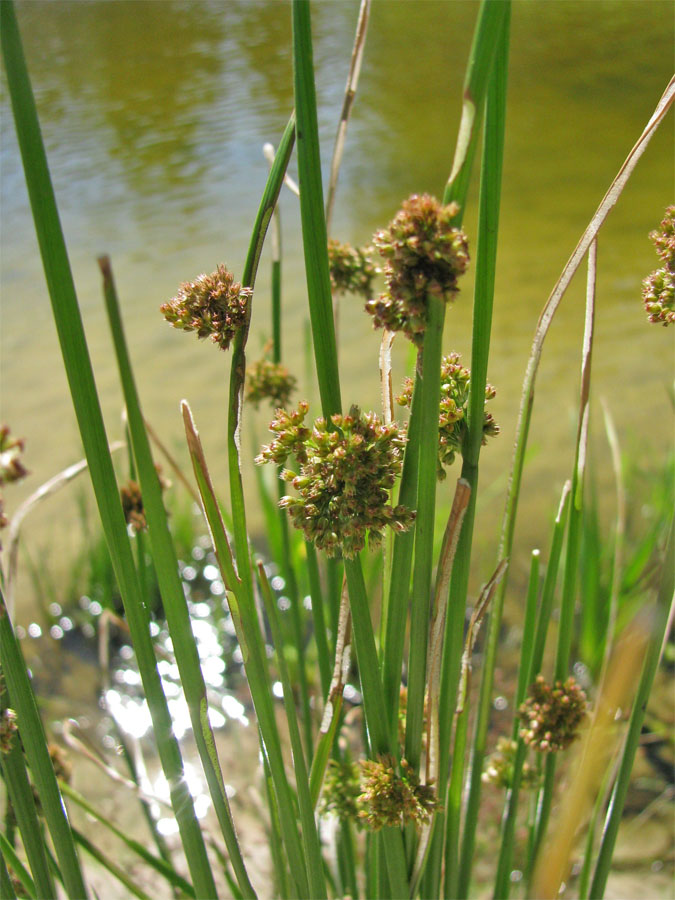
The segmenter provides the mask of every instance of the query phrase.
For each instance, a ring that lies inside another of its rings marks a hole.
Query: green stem
[[[28,871],[21,861],[18,855],[3,833],[0,831],[0,854],[2,857],[3,863],[1,871],[2,877],[0,883],[3,889],[2,899],[6,897],[16,899],[16,894],[7,870],[7,863],[9,865],[21,884],[27,895],[34,900],[38,897],[35,885]]]
[[[427,301],[427,322],[424,334],[420,402],[420,430],[425,439],[420,443],[419,451],[414,561],[410,617],[410,646],[408,664],[408,683],[406,725],[405,757],[415,771],[419,769],[422,739],[428,638],[431,609],[431,595],[436,492],[442,345],[442,337],[445,314],[445,302],[443,298],[428,296]]]
[[[484,137],[479,204],[479,225],[477,246],[470,390],[467,420],[467,431],[462,450],[463,457],[462,476],[470,485],[471,495],[460,536],[450,589],[443,668],[441,707],[452,706],[459,681],[464,621],[469,577],[478,482],[478,466],[483,434],[485,394],[493,309],[504,144],[510,13],[510,3],[486,4],[484,16],[490,8],[494,19],[485,24],[485,40],[492,45],[494,67],[486,88]],[[459,859],[459,818],[462,808],[457,804],[453,811],[455,822],[448,821],[449,838],[446,852],[454,861]],[[446,725],[441,734],[441,775],[439,779],[439,791],[444,785],[443,780],[448,769],[450,730]],[[454,752],[452,777],[457,792],[464,779],[464,757]],[[472,842],[475,836],[475,820],[464,827],[464,840]],[[458,896],[465,896],[469,885],[461,878],[461,862],[459,867]],[[458,842],[450,848],[449,839]]]
[[[514,705],[514,720],[512,730],[512,739],[517,741],[517,747],[513,765],[512,783],[507,794],[502,822],[501,839],[494,890],[493,894],[494,900],[507,900],[510,887],[510,874],[512,864],[516,822],[522,771],[527,752],[527,747],[522,740],[518,739],[519,723],[517,712],[525,697],[527,687],[532,677],[531,667],[536,623],[537,601],[539,582],[539,551],[535,550],[532,554],[524,623],[518,681]]]
[[[17,735],[11,741],[11,745],[8,751],[0,753],[0,764],[9,800],[18,825],[26,854],[39,896],[45,898],[53,898],[57,896],[49,868],[33,794],[26,768],[23,752]],[[2,709],[6,710],[8,706],[8,694],[3,690]]]
[[[394,536],[389,598],[386,609],[385,638],[383,649],[383,676],[385,703],[389,718],[389,724],[392,746],[396,746],[398,739],[398,716],[409,597],[410,579],[416,530],[412,528],[405,532],[398,533]],[[416,506],[418,467],[421,428],[420,401],[421,390],[420,381],[416,379],[413,391],[409,424],[398,499],[398,503],[412,509]]]
[[[189,610],[179,575],[177,559],[162,498],[162,490],[154,464],[133,374],[120,313],[118,300],[109,260],[102,257],[99,262],[103,275],[105,300],[125,400],[131,444],[140,482],[153,559],[173,647],[195,739],[212,800],[238,882],[245,896],[252,899],[256,896],[246,870],[236,833],[216,748],[213,732],[209,722],[206,690],[195,639],[191,628]]]
[[[589,895],[592,900],[602,900],[606,885],[635,757],[638,747],[648,700],[660,660],[671,607],[675,580],[675,518],[671,524],[669,537],[663,561],[662,575],[652,627],[651,639],[632,710],[620,766],[604,825],[604,831]]]
[[[183,416],[193,468],[216,555],[228,593],[228,603],[242,653],[245,669],[263,743],[263,751],[267,756],[274,784],[283,837],[298,897],[309,897],[309,891],[305,859],[297,827],[294,797],[287,778],[272,696],[264,642],[260,627],[255,599],[244,581],[241,564],[236,569],[219,506],[209,474],[200,440],[195,428],[188,405],[183,401]]]
[[[286,715],[289,731],[302,826],[302,833],[309,878],[310,897],[320,900],[327,896],[318,834],[315,822],[312,800],[310,796],[308,772],[297,720],[293,688],[284,656],[284,647],[281,627],[276,606],[262,563],[259,563],[258,571],[262,594],[276,649],[277,664],[283,688]]]

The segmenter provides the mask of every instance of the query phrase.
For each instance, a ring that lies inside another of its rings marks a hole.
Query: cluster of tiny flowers
[[[72,779],[72,765],[66,754],[66,751],[57,744],[51,743],[48,746],[48,751],[56,777],[60,780],[70,784]]]
[[[517,748],[517,742],[501,736],[498,740],[496,749],[486,760],[485,768],[481,776],[483,783],[490,784],[507,789],[511,788],[513,781],[515,756]],[[537,771],[526,761],[521,768],[521,787],[531,787],[536,785],[538,781]]]
[[[364,820],[371,829],[378,830],[383,827],[398,826],[413,822],[417,827],[428,822],[432,814],[439,806],[433,786],[429,784],[421,784],[418,777],[404,758],[401,762],[402,775],[397,774],[394,758],[389,755],[380,755],[377,760],[362,761],[363,780],[361,793],[358,799],[359,807],[359,817]]]
[[[403,203],[402,208],[386,229],[374,234],[373,243],[385,262],[386,290],[380,297],[367,302],[366,309],[373,317],[375,326],[394,331],[404,331],[410,340],[421,347],[427,319],[428,296],[438,296],[449,302],[458,290],[457,279],[466,270],[469,260],[467,240],[463,231],[453,227],[452,222],[458,211],[457,204],[441,205],[433,196],[415,194]]]
[[[333,813],[342,820],[358,821],[359,808],[358,803],[358,798],[361,792],[359,766],[350,762],[340,762],[334,759],[329,761],[325,776],[322,794],[321,809],[322,814]]]
[[[137,482],[131,480],[120,488],[120,494],[125,520],[135,534],[136,533],[147,530],[147,526],[140,486]]]
[[[454,461],[456,454],[461,452],[462,444],[466,431],[466,414],[469,396],[470,370],[460,364],[460,354],[452,353],[443,358],[441,369],[441,394],[439,424],[438,479],[445,479],[445,466],[451,465]],[[484,412],[482,444],[486,443],[488,437],[497,435],[500,429],[490,413]],[[402,394],[396,399],[401,406],[410,407],[413,393],[413,380],[409,378],[405,381]],[[485,391],[486,401],[494,398],[496,391],[489,383]]]
[[[349,559],[363,550],[367,535],[371,547],[381,542],[383,529],[388,525],[399,531],[409,529],[415,514],[404,506],[391,507],[387,502],[389,492],[401,470],[405,438],[395,424],[385,425],[373,413],[365,414],[353,406],[348,416],[333,415],[331,430],[323,418],[316,419],[311,430],[303,424],[309,405],[303,401],[295,412],[278,409],[269,429],[277,436],[270,445],[263,447],[255,463],[273,462],[283,466],[290,455],[295,457],[300,472],[285,469],[281,476],[298,491],[299,497],[284,496],[279,505],[288,509],[293,525],[304,532],[306,539],[333,557],[341,553]]]
[[[247,368],[245,397],[247,401],[253,403],[257,409],[261,401],[266,400],[276,407],[285,407],[289,403],[291,395],[296,388],[296,380],[282,364],[263,358],[255,362]]]
[[[20,455],[24,449],[24,440],[10,437],[10,430],[8,426],[4,425],[0,427],[0,486],[23,479],[29,474],[22,462]]]
[[[585,694],[571,676],[564,682],[558,681],[551,685],[546,682],[542,675],[538,675],[535,681],[528,690],[528,698],[521,704],[518,713],[521,723],[520,736],[528,745],[541,752],[555,752],[566,749],[576,738],[586,714],[587,703]]]
[[[248,307],[252,292],[251,288],[245,288],[235,281],[232,273],[227,270],[225,266],[219,265],[216,271],[210,275],[202,274],[195,281],[182,284],[176,296],[170,301],[159,307],[165,319],[175,327],[187,331],[193,331],[197,333],[198,338],[210,337],[220,348],[226,350],[236,333],[246,322]]]
[[[24,449],[24,440],[10,437],[10,428],[3,424],[0,428],[0,487],[21,480],[30,473],[24,466],[20,456]],[[0,494],[0,529],[5,528],[9,521],[4,512],[4,498]]]
[[[16,712],[10,708],[5,708],[0,713],[0,753],[7,754],[11,751],[13,744],[15,735],[18,729]]]
[[[675,322],[675,206],[671,206],[666,209],[666,214],[659,227],[649,235],[664,266],[651,273],[643,282],[643,302],[650,322],[667,325]]]
[[[371,248],[355,248],[347,243],[341,243],[331,239],[328,243],[328,252],[330,275],[332,290],[337,293],[347,293],[360,294],[367,300],[372,297],[372,282],[377,274],[378,270],[369,255]]]

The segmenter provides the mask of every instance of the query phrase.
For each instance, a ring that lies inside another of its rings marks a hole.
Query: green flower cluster
[[[234,281],[234,276],[225,266],[219,265],[216,271],[210,275],[202,274],[195,281],[182,284],[175,298],[159,307],[165,319],[175,327],[187,331],[195,331],[200,339],[209,337],[222,349],[226,350],[237,331],[245,324],[252,290]]]
[[[286,367],[279,363],[275,363],[267,359],[263,358],[251,364],[246,370],[246,387],[245,398],[257,408],[262,400],[269,400],[274,407],[286,407],[297,384],[295,377],[291,375]]]
[[[375,327],[384,327],[391,331],[404,331],[410,340],[421,347],[427,319],[428,296],[442,297],[446,302],[452,299],[457,291],[457,279],[466,270],[469,260],[467,239],[464,232],[454,227],[452,223],[458,211],[457,204],[441,205],[433,196],[415,194],[403,203],[402,208],[389,225],[374,235],[373,243],[385,262],[386,290],[380,297],[367,302],[366,309],[373,316]]]
[[[643,282],[643,302],[650,322],[667,325],[675,322],[675,206],[671,206],[666,209],[666,214],[659,227],[649,235],[664,266],[651,273]]]
[[[541,752],[555,752],[566,749],[578,736],[579,729],[586,715],[587,702],[585,694],[578,685],[573,677],[569,677],[565,682],[557,681],[552,685],[548,684],[542,675],[538,675],[534,683],[528,688],[528,697],[521,705],[518,711],[518,716],[521,722],[520,737],[529,745]]]
[[[348,293],[361,294],[367,301],[372,295],[372,283],[378,271],[369,255],[371,248],[355,248],[347,243],[342,243],[331,239],[328,243],[328,254],[330,275],[332,290],[337,293]]]
[[[452,464],[457,453],[461,453],[462,444],[466,433],[466,414],[469,396],[470,370],[460,364],[460,355],[456,352],[443,357],[441,368],[441,394],[439,423],[438,479],[443,480],[446,476],[444,467]],[[484,413],[482,444],[486,443],[488,437],[497,435],[500,429],[489,412]],[[413,388],[413,379],[409,378],[405,381],[402,394],[396,399],[400,406],[411,407]],[[494,398],[496,392],[493,386],[487,383],[485,393],[486,401]]]
[[[383,827],[398,826],[413,823],[418,826],[429,821],[432,814],[439,806],[433,786],[429,784],[421,784],[418,777],[405,759],[401,759],[401,775],[397,774],[395,761],[391,755],[380,755],[377,760],[367,760],[360,762],[364,777],[361,792],[358,799],[359,807],[359,816],[372,830],[378,830]]]
[[[323,417],[315,420],[311,431],[303,423],[309,407],[305,401],[293,413],[278,409],[269,428],[276,436],[270,445],[264,446],[256,461],[257,465],[269,462],[284,466],[289,456],[295,456],[300,472],[287,469],[281,475],[298,491],[299,497],[284,496],[279,505],[288,509],[294,526],[303,531],[307,539],[331,556],[341,554],[350,559],[364,548],[367,534],[371,546],[375,546],[382,540],[382,531],[387,525],[399,531],[407,530],[414,518],[414,513],[403,506],[392,507],[387,503],[389,492],[401,470],[405,438],[395,424],[385,425],[372,413],[364,414],[356,407],[351,408],[349,415],[333,415],[330,428]]]
[[[359,768],[357,764],[349,762],[340,762],[331,758],[327,768],[322,792],[321,807],[321,814],[333,813],[342,820],[358,821],[359,809],[358,800],[361,790]]]
[[[513,782],[515,754],[518,746],[517,742],[505,737],[500,737],[497,742],[496,750],[487,758],[481,778],[484,783],[507,789],[511,789]],[[524,762],[521,772],[521,786],[528,788],[538,785],[538,776],[536,770],[529,763]]]

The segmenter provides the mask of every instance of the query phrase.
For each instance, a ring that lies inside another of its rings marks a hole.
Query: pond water
[[[267,167],[261,147],[278,141],[293,106],[289,6],[278,2],[109,2],[17,2],[18,15],[110,439],[121,437],[120,400],[95,257],[111,254],[145,415],[184,462],[179,399],[189,398],[221,491],[225,486],[225,414],[228,356],[170,328],[157,311],[182,282],[223,262],[240,274]],[[501,510],[522,378],[539,310],[595,208],[651,114],[672,73],[673,22],[671,4],[659,2],[566,2],[534,0],[514,3],[501,235],[489,380],[498,388],[493,410],[503,434],[485,450],[478,532],[490,552],[477,578],[486,578]],[[337,196],[332,236],[363,245],[413,191],[441,194],[451,162],[460,110],[462,79],[478,6],[475,2],[375,2]],[[597,347],[594,358],[595,460],[600,480],[611,483],[598,400],[606,398],[625,450],[659,460],[672,437],[672,417],[665,387],[672,373],[672,335],[646,324],[640,301],[640,282],[658,263],[648,236],[673,198],[672,120],[657,134],[601,236],[599,248]],[[2,417],[26,442],[26,463],[33,475],[7,497],[9,511],[40,483],[80,457],[79,440],[62,367],[27,200],[3,73],[1,167]],[[583,316],[584,277],[578,276],[559,313],[542,362],[531,439],[534,454],[524,487],[520,537],[526,546],[545,540],[551,513],[572,461]],[[343,0],[313,6],[314,48],[324,171],[328,170],[359,3]],[[316,397],[304,363],[307,313],[297,199],[285,190],[281,201],[284,255],[284,354],[301,382],[301,396]],[[361,310],[344,300],[339,351],[344,403],[378,408],[378,336]],[[28,541],[50,549],[55,563],[72,540],[75,504],[52,499],[33,515]],[[471,277],[447,318],[445,344],[470,359]],[[270,334],[268,253],[260,268],[248,356],[255,359]],[[263,437],[267,413],[249,417],[243,449],[255,450],[254,432]],[[395,352],[395,380],[403,380],[411,356],[401,341]],[[476,190],[467,209],[466,228],[475,247]],[[441,502],[447,502],[453,478],[442,486]]]

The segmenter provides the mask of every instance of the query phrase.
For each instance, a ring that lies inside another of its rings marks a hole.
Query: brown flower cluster
[[[657,253],[663,264],[662,268],[651,273],[643,282],[643,302],[650,322],[667,325],[675,322],[675,206],[671,206],[666,209],[666,214],[659,227],[650,234]]]
[[[21,480],[29,474],[20,457],[24,449],[24,440],[10,437],[10,428],[4,424],[0,429],[0,486]]]
[[[24,440],[10,437],[10,428],[3,424],[0,428],[0,487],[4,487],[6,484],[16,482],[23,479],[29,474],[20,457],[24,449]],[[9,521],[4,512],[4,498],[0,494],[0,529],[5,528]]]
[[[460,364],[460,354],[452,353],[443,358],[441,368],[441,396],[439,418],[438,479],[443,480],[446,474],[444,467],[452,464],[457,453],[461,453],[462,445],[466,432],[466,415],[469,396],[470,370]],[[488,437],[497,435],[500,429],[489,412],[484,413],[482,444],[486,443]],[[412,401],[413,379],[407,378],[402,393],[396,401],[403,407],[410,407]],[[488,384],[485,391],[485,401],[492,399],[497,394],[493,386]]]
[[[291,375],[286,367],[279,363],[275,363],[267,359],[263,358],[251,364],[246,370],[246,386],[245,397],[247,401],[253,403],[257,409],[261,401],[268,400],[274,407],[286,407],[297,384],[295,377]]]
[[[395,424],[385,425],[372,413],[364,414],[354,406],[348,415],[334,415],[329,426],[324,418],[316,419],[311,430],[303,424],[309,408],[305,401],[293,413],[278,409],[270,427],[276,438],[256,458],[257,465],[269,462],[284,466],[289,456],[295,457],[300,472],[286,469],[281,476],[294,487],[299,496],[283,496],[279,506],[288,509],[293,525],[304,532],[306,538],[332,557],[341,553],[349,559],[363,550],[367,536],[371,547],[381,542],[383,530],[387,525],[402,532],[412,525],[415,513],[403,506],[392,507],[387,500],[396,478],[400,474],[405,438]]]
[[[520,737],[529,745],[541,752],[555,752],[566,749],[578,736],[580,727],[585,717],[587,706],[586,695],[571,675],[565,682],[557,681],[552,685],[547,683],[542,675],[538,675],[535,681],[528,689],[528,697],[521,705],[517,714],[521,722]]]
[[[469,258],[466,234],[452,225],[459,208],[454,204],[444,206],[428,194],[414,195],[403,203],[402,208],[387,228],[376,233],[372,241],[385,262],[386,290],[380,297],[367,302],[366,309],[373,317],[375,326],[394,331],[404,331],[410,340],[421,347],[426,326],[428,296],[442,297],[448,303],[458,290],[457,279],[467,268]]]
[[[220,348],[226,350],[237,332],[246,322],[248,307],[252,293],[251,288],[245,288],[235,281],[232,273],[220,264],[216,271],[209,275],[202,274],[195,281],[182,284],[175,298],[159,307],[165,318],[175,327],[187,331],[193,331],[197,333],[198,338],[210,337]]]
[[[147,525],[140,485],[135,480],[130,480],[120,488],[120,497],[122,504],[125,520],[130,527],[134,534],[147,530]],[[160,467],[156,465],[156,468],[162,490],[170,486],[170,483],[162,477]]]
[[[331,239],[328,243],[328,252],[331,286],[334,293],[349,293],[360,294],[367,300],[372,297],[372,284],[378,270],[370,257],[371,248],[355,248],[347,243],[342,243]]]

